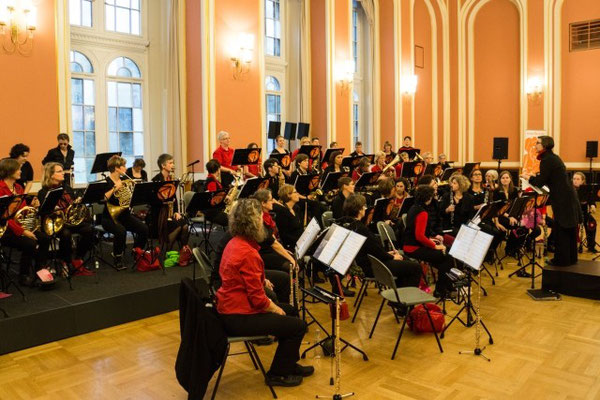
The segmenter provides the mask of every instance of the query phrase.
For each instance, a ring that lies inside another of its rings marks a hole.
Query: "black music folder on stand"
[[[421,150],[416,148],[412,148],[412,149],[405,150],[402,152],[406,152],[408,154],[409,158],[409,160],[414,160],[417,154],[420,154]]]
[[[368,186],[376,185],[378,179],[381,174],[380,172],[366,172],[364,173],[363,173],[355,184],[355,188],[359,189],[363,187]]]
[[[324,193],[328,192],[332,190],[338,189],[338,180],[342,177],[343,173],[341,172],[330,172],[328,173],[327,173],[323,182],[321,186],[321,188]]]
[[[289,170],[291,165],[291,154],[289,153],[279,153],[273,152],[275,153],[271,153],[270,158],[274,158],[284,170]]]
[[[287,122],[285,123],[284,134],[284,138],[289,141],[296,139],[296,135],[297,125],[296,123]]]
[[[458,168],[448,168],[444,170],[444,171],[441,178],[441,181],[445,182],[449,180],[449,179],[455,172],[459,172],[461,170]]]
[[[402,171],[401,176],[405,178],[412,178],[419,177],[422,175],[424,168],[424,161],[410,161],[402,163]]]
[[[53,213],[65,190],[61,187],[54,189],[48,191],[40,206],[37,213],[41,216],[45,216]]]
[[[441,175],[443,166],[439,163],[435,163],[433,164],[427,164],[426,168],[425,169],[424,175],[431,175],[435,177],[436,176]]]
[[[376,199],[374,205],[368,209],[364,216],[362,221],[365,225],[369,225],[373,222],[383,221],[387,219],[388,212],[388,206],[390,203],[391,199],[387,198],[380,198]]]
[[[297,139],[302,139],[300,138],[305,137],[309,136],[310,123],[299,122],[297,125],[297,129],[296,133]]]
[[[225,207],[224,199],[228,193],[224,190],[221,190],[213,192],[198,192],[193,195],[187,208],[186,207],[186,212],[191,216],[195,216],[198,211],[203,211],[213,209],[220,209]]]
[[[148,205],[153,203],[158,202],[158,198],[156,194],[159,187],[163,186],[167,182],[145,182],[141,183],[136,183],[131,197],[129,206],[132,207],[142,205]]]
[[[322,160],[321,158],[321,163],[326,162],[324,163],[329,163],[329,158],[330,158],[332,153],[338,151],[342,153],[343,154],[345,150],[345,148],[328,148],[323,155]]]
[[[298,154],[305,154],[311,159],[316,159],[320,158],[321,152],[321,145],[302,145],[299,150]]]
[[[276,137],[280,135],[281,129],[281,122],[279,121],[269,121],[268,130],[268,138],[271,139],[275,139]]]
[[[105,202],[105,194],[109,189],[109,184],[104,181],[99,181],[101,182],[90,183],[86,188],[83,195],[81,203],[85,204],[101,203]]]
[[[232,165],[239,166],[250,165],[254,165],[258,164],[259,160],[260,160],[261,148],[255,148],[249,149],[235,149],[234,154],[232,160]]]
[[[480,169],[480,162],[476,162],[472,163],[465,163],[464,167],[462,169],[462,175],[463,175],[469,178],[470,175],[472,171],[476,169]]]
[[[319,188],[320,178],[319,174],[311,174],[309,175],[298,175],[294,184],[294,186],[299,193],[304,196],[308,196],[311,192]]]
[[[254,194],[257,190],[262,189],[267,189],[269,185],[269,178],[256,177],[246,180],[239,193],[238,198],[247,198]]]
[[[115,155],[121,156],[123,152],[108,152],[106,153],[102,153],[96,154],[90,173],[92,174],[97,173],[103,173],[108,171],[107,163],[110,158]]]
[[[375,162],[375,154],[364,154],[364,155],[360,157],[363,158],[365,157],[369,159],[370,164],[374,164]]]
[[[358,165],[362,156],[347,156],[343,158],[342,163],[342,167],[346,167],[350,169],[350,170],[354,170]]]
[[[399,214],[400,216],[408,213],[408,212],[413,205],[414,205],[415,201],[414,197],[410,196],[412,197],[407,197],[403,200],[402,205],[400,209]]]

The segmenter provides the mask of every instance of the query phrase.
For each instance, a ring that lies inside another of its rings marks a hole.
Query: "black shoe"
[[[355,295],[355,291],[348,289],[344,287],[343,289],[342,287],[343,292],[343,296],[346,297],[354,297]]]
[[[268,372],[266,375],[265,383],[270,386],[275,386],[292,387],[297,386],[301,384],[303,379],[302,376],[296,375],[289,375],[285,376],[275,375]]]
[[[252,344],[258,346],[263,346],[270,345],[274,343],[274,340],[270,337],[262,339],[252,341]]]
[[[316,284],[321,283],[325,283],[325,280],[320,277],[319,276],[316,272],[313,277],[313,282]]]
[[[114,268],[118,271],[125,270],[126,268],[123,264],[122,257],[124,256],[120,255],[116,255],[118,256],[113,256],[113,260]]]
[[[311,376],[314,372],[314,367],[312,366],[303,366],[299,364],[296,364],[294,372],[294,374],[304,377],[306,377]]]
[[[524,270],[518,270],[516,274],[516,276],[524,278],[530,278],[531,276],[532,275]]]

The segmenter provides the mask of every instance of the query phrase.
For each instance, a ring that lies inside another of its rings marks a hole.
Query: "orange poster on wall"
[[[539,166],[540,162],[537,158],[537,152],[536,147],[537,137],[540,136],[546,135],[546,131],[526,131],[525,133],[523,151],[522,173],[525,173],[531,175],[536,175],[539,171]]]

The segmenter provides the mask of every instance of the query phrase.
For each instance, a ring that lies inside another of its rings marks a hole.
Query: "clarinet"
[[[455,206],[454,199],[454,194],[451,189],[450,194],[450,204],[451,206]],[[454,211],[451,211],[450,216],[450,224],[452,228],[454,225]]]

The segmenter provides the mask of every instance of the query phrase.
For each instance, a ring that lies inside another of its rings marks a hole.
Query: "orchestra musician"
[[[396,182],[395,189],[395,196],[394,203],[400,207],[401,207],[404,200],[408,197],[410,197],[409,194],[408,190],[409,186],[409,182],[407,178],[402,177]]]
[[[586,178],[584,173],[578,171],[573,174],[572,180],[573,186],[576,190],[582,211],[584,228],[586,235],[586,239],[588,251],[592,253],[598,252],[595,248],[596,242],[595,240],[597,227],[596,222],[592,214],[596,212],[596,206],[594,202],[590,203],[588,198],[586,198],[580,193],[579,189],[581,186],[586,184]]]
[[[552,206],[554,220],[553,229],[555,244],[554,258],[549,261],[550,265],[561,266],[568,266],[576,264],[578,259],[577,244],[577,227],[582,220],[581,209],[574,189],[568,178],[565,165],[558,155],[553,152],[554,144],[553,138],[549,136],[539,136],[536,143],[537,157],[540,161],[540,174],[534,177],[527,174],[521,175],[532,185],[538,187],[548,186],[550,190],[549,199]]]
[[[332,141],[329,146],[329,148],[337,148],[338,146],[338,142],[334,141]]]
[[[368,255],[372,255],[385,264],[394,276],[398,287],[418,286],[421,277],[422,271],[420,266],[417,262],[404,260],[404,257],[396,251],[386,252],[381,243],[363,222],[361,221],[365,214],[367,208],[365,197],[359,194],[351,194],[345,201],[343,207],[343,217],[336,222],[348,229],[366,237],[366,239],[354,260],[363,271],[367,277],[374,277],[373,273]]]
[[[32,232],[19,225],[13,218],[7,221],[7,228],[1,239],[2,244],[8,247],[18,249],[21,253],[19,272],[19,283],[24,286],[34,286],[36,278],[33,272],[43,269],[46,265],[50,241],[49,237],[39,230]],[[17,183],[21,176],[21,164],[13,158],[7,158],[0,161],[0,196],[24,195],[23,187]],[[37,198],[34,198],[30,204],[34,207],[40,206]],[[21,201],[17,209],[21,209],[26,206],[26,201]],[[35,258],[35,271],[33,263]]]
[[[375,164],[371,168],[371,172],[382,172],[386,166],[386,155],[384,151],[380,151],[375,154]],[[385,175],[381,174],[379,179],[383,179],[385,176],[395,178],[395,169],[390,167],[385,173]]]
[[[308,155],[304,154],[299,154],[295,157],[294,162],[295,168],[291,175],[290,180],[291,184],[295,184],[298,175],[307,175],[309,172],[309,160]]]
[[[109,211],[106,204],[104,210],[102,217],[102,227],[108,232],[113,234],[113,250],[112,254],[114,263],[114,268],[118,270],[127,269],[123,264],[123,256],[126,245],[126,236],[128,230],[134,234],[134,251],[136,248],[143,249],[146,245],[149,231],[148,226],[131,213],[129,207],[125,208],[114,220]],[[107,190],[104,196],[106,202],[114,206],[121,206],[119,196],[126,195],[121,177],[126,171],[126,160],[118,155],[114,155],[108,160],[107,165],[109,174],[106,178],[107,186]]]
[[[412,146],[412,140],[411,136],[405,136],[403,140],[403,146],[399,148],[397,153],[408,152],[406,151],[414,150],[414,148]]]
[[[370,168],[370,161],[368,157],[365,157],[361,158],[356,168],[353,170],[352,175],[352,181],[357,182],[361,176],[365,173],[369,172]]]
[[[42,161],[42,165],[51,162],[57,162],[61,164],[65,172],[65,181],[67,185],[71,185],[71,176],[74,163],[74,151],[69,143],[70,140],[68,134],[64,133],[60,133],[57,137],[58,144],[56,148],[50,149]]]
[[[365,154],[363,151],[363,147],[362,142],[358,141],[355,144],[355,148],[353,152],[351,153],[350,154],[351,157],[364,156]]]
[[[233,179],[233,176],[237,176],[239,173],[239,167],[231,164],[233,159],[234,149],[229,146],[231,140],[229,132],[221,131],[218,134],[219,146],[213,153],[212,158],[218,161],[221,168],[221,172],[226,174],[226,176],[222,176],[222,183],[226,186],[230,184]]]
[[[484,205],[486,198],[486,188],[482,185],[483,175],[481,169],[473,169],[470,174],[470,179],[471,185],[468,192],[473,198],[473,202],[474,210],[478,210]],[[489,193],[487,196],[489,203]]]
[[[428,221],[429,213],[426,207],[430,205],[434,197],[434,188],[428,185],[419,185],[415,192],[415,203],[410,209],[407,215],[407,223],[403,235],[403,249],[406,255],[418,260],[425,261],[438,270],[438,278],[433,296],[440,298],[446,297],[451,290],[451,285],[449,279],[446,274],[453,267],[453,258],[449,255],[445,253],[446,247],[437,239],[431,237],[435,234],[428,229]]]
[[[275,221],[280,236],[281,242],[286,249],[293,250],[296,243],[304,231],[302,219],[305,211],[299,206],[300,196],[294,186],[286,184],[279,188],[278,196],[282,206],[275,208],[276,216]]]
[[[444,241],[443,232],[443,227],[441,217],[441,208],[440,203],[438,200],[438,181],[431,175],[423,175],[418,181],[418,185],[426,185],[431,187],[434,191],[434,195],[432,201],[428,204],[423,204],[423,207],[428,211],[428,225],[427,229],[430,234],[435,235],[435,239],[440,242]]]
[[[354,193],[355,185],[354,181],[348,177],[341,177],[338,181],[338,193],[332,202],[331,206],[332,216],[335,221],[343,216],[343,206],[346,199],[350,195]]]
[[[57,234],[59,241],[59,249],[58,256],[65,264],[71,266],[70,269],[74,275],[82,275],[87,276],[95,274],[84,266],[83,258],[92,248],[94,241],[94,233],[92,224],[87,221],[82,221],[79,225],[71,225],[65,224]],[[60,188],[64,189],[62,197],[57,205],[57,209],[62,210],[66,215],[66,210],[70,205],[81,203],[81,197],[76,197],[71,187],[66,184],[64,170],[61,164],[56,162],[49,162],[44,165],[44,174],[42,182],[42,187],[37,195],[41,204],[44,200],[48,192],[53,189]],[[72,236],[74,233],[80,236],[76,249],[74,258],[72,255]]]
[[[222,284],[216,294],[217,300],[217,311],[228,335],[241,336],[274,335],[277,339],[278,346],[266,379],[268,385],[295,386],[301,384],[303,377],[311,375],[314,371],[313,367],[302,366],[297,363],[300,357],[299,351],[307,326],[303,320],[293,316],[297,313],[291,305],[282,303],[277,304],[268,298],[264,290],[265,282],[264,264],[258,252],[258,243],[265,237],[261,206],[256,199],[242,199],[234,206],[230,216],[229,231],[233,237],[224,249],[219,268]]]
[[[509,171],[501,171],[499,178],[500,183],[498,187],[494,192],[493,200],[512,201],[519,196],[517,188],[513,185],[512,177]],[[518,226],[518,221],[514,218],[509,216],[508,212],[505,212],[494,220],[496,228],[503,232],[508,232],[513,227]]]
[[[386,157],[386,163],[388,163],[392,161],[396,156],[396,154],[392,149],[392,144],[388,141],[386,141],[383,146],[383,152],[385,153]]]
[[[306,136],[300,138],[300,146],[292,152],[292,154],[291,158],[294,162],[299,153],[301,147],[307,145],[305,146],[310,145],[310,138]]]
[[[450,163],[448,162],[446,154],[441,153],[441,154],[438,155],[438,162],[441,166],[442,168],[442,170],[444,170],[451,167]]]
[[[272,154],[289,154],[289,152],[285,147],[285,139],[283,136],[279,135],[275,138],[276,142],[276,146],[271,153]],[[285,169],[281,168],[284,175],[288,178],[290,177],[292,172],[291,168]],[[274,191],[273,191],[274,194],[278,192]]]
[[[263,166],[265,173],[265,177],[269,178],[269,183],[268,188],[276,199],[278,199],[278,194],[279,189],[285,182],[285,178],[283,175],[283,169],[275,158],[269,158],[264,162]]]
[[[499,178],[498,172],[494,169],[490,169],[492,170],[487,170],[485,174],[485,184],[486,188],[490,191],[490,195],[492,195],[494,191],[498,188],[498,176]]]
[[[474,214],[473,198],[468,192],[470,184],[469,180],[463,175],[458,174],[452,176],[449,180],[450,191],[445,193],[442,197],[440,204],[440,209],[443,210],[442,217],[442,224],[445,231],[451,230],[450,235],[455,238],[462,224],[467,224]]]
[[[332,152],[328,161],[328,165],[326,169],[325,167],[324,174],[325,177],[328,173],[335,172],[345,172],[343,166],[342,168],[343,156],[341,151],[335,151],[333,152]]]
[[[9,154],[10,158],[15,160],[19,163],[21,172],[20,177],[17,182],[24,190],[24,194],[28,194],[30,191],[33,184],[34,172],[32,167],[28,160],[27,160],[30,152],[30,148],[26,145],[22,143],[20,143],[13,146],[12,147]]]
[[[178,212],[178,203],[175,195],[171,201],[172,205],[165,203],[164,204],[158,199],[151,204],[150,216],[149,221],[150,231],[153,237],[160,238],[167,248],[165,250],[171,249],[177,240],[180,249],[188,245],[189,235],[189,230],[188,225],[183,215]],[[160,172],[152,178],[152,182],[165,182],[175,180],[175,169],[173,156],[165,153],[159,156],[157,162]]]
[[[206,164],[207,176],[205,186],[207,192],[216,192],[224,189],[221,180],[221,164],[215,159],[211,159]],[[223,210],[218,208],[203,210],[203,212],[208,221],[223,226],[227,226],[228,221],[227,216]]]
[[[140,182],[148,182],[148,177],[147,173],[144,169],[146,165],[145,161],[140,158],[134,160],[132,167],[131,167],[126,170],[126,174],[133,179]]]
[[[247,179],[258,177],[262,176],[261,171],[261,166],[262,162],[259,157],[258,163],[256,164],[247,165],[243,166],[244,176]],[[252,142],[246,147],[249,149],[258,149],[258,145],[256,143]]]
[[[430,152],[426,152],[422,154],[423,161],[425,161],[426,165],[432,164],[434,159],[433,154]]]

